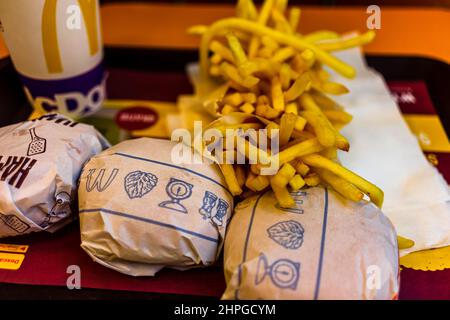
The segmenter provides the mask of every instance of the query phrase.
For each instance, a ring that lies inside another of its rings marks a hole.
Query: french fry
[[[332,82],[323,82],[321,86],[321,90],[325,93],[327,93],[335,95],[339,95],[348,93],[350,91],[343,85],[338,83]]]
[[[233,166],[234,165],[228,164],[219,164],[219,166],[224,176],[229,190],[233,196],[234,196],[238,195],[242,193],[242,190],[237,179]]]
[[[288,162],[300,157],[322,151],[324,148],[318,141],[316,138],[314,138],[299,143],[281,151],[277,154],[278,158],[279,165],[281,165]]]
[[[302,177],[298,174],[296,174],[289,182],[289,186],[291,187],[292,191],[297,191],[301,189],[306,183]]]
[[[398,248],[401,249],[407,249],[413,247],[415,244],[416,243],[412,240],[405,238],[401,236],[397,236]]]
[[[304,177],[305,184],[311,187],[314,187],[320,184],[320,177],[314,172],[312,172],[308,174]]]
[[[352,184],[363,192],[368,195],[372,202],[379,207],[381,207],[383,202],[384,194],[382,190],[373,184],[358,175],[334,162],[324,157],[317,154],[310,154],[312,155],[303,156],[302,159],[306,164],[313,167],[322,169],[327,170],[342,178],[346,180]]]
[[[296,123],[297,117],[295,114],[289,113],[285,113],[281,116],[280,123],[280,128],[279,143],[281,147],[287,144],[290,139]]]
[[[221,111],[222,116],[223,115],[225,115],[235,112],[239,111],[238,110],[237,108],[227,104],[225,105],[224,105]]]
[[[225,95],[222,101],[226,104],[227,104],[233,107],[237,107],[243,103],[243,99],[241,94],[237,92],[231,94]]]
[[[210,45],[210,50],[214,52],[216,54],[220,55],[221,57],[229,62],[233,63],[234,62],[234,58],[232,53],[230,49],[229,49],[219,41],[212,41]]]
[[[315,133],[320,144],[326,147],[330,147],[335,145],[336,140],[336,136],[332,129],[330,124],[327,123],[327,119],[322,114],[311,111],[303,111],[299,113],[312,127]]]
[[[285,105],[282,87],[280,80],[277,76],[272,79],[271,87],[272,105],[275,110],[280,111],[284,111]]]
[[[375,38],[375,33],[372,29],[362,35],[347,39],[334,42],[327,42],[319,44],[318,43],[318,47],[324,50],[329,51],[344,50],[352,47],[359,46],[369,43]]]
[[[261,191],[265,189],[270,185],[269,178],[266,176],[260,175],[256,175],[258,176],[254,176],[250,181],[246,182],[246,186],[251,190],[253,190],[257,192]]]
[[[291,102],[287,104],[286,103],[285,109],[285,113],[290,113],[296,115],[298,115],[298,106],[296,102]]]
[[[289,88],[291,80],[291,71],[289,65],[286,63],[285,63],[281,65],[280,72],[279,72],[281,84],[282,84],[282,88],[283,90],[287,90]]]
[[[330,40],[339,39],[339,35],[335,32],[331,31],[318,31],[306,35],[302,38],[306,41],[313,43],[325,40]]]
[[[346,180],[328,171],[324,170],[316,170],[321,178],[335,190],[345,198],[349,199],[353,201],[358,202],[362,200],[365,195],[357,188]]]
[[[295,124],[295,130],[301,131],[304,130],[306,123],[307,125],[307,121],[304,117],[298,116],[297,116]]]
[[[291,208],[295,206],[295,202],[291,196],[287,188],[285,187],[279,187],[275,185],[272,184],[272,179],[271,182],[271,187],[277,200],[280,207],[285,208]]]
[[[340,110],[323,110],[324,115],[331,121],[334,122],[339,122],[345,124],[346,124],[350,123],[353,117],[348,113],[344,111]]]
[[[294,32],[297,30],[300,19],[301,11],[299,8],[293,7],[289,12],[289,17],[288,19],[291,26],[291,30]]]
[[[279,187],[285,187],[294,176],[296,171],[294,167],[288,163],[285,163],[280,169],[271,179],[271,185],[275,185]]]
[[[242,189],[245,184],[246,180],[246,174],[244,166],[239,165],[235,165],[234,168],[237,181],[240,188]]]
[[[295,51],[293,48],[289,47],[284,47],[282,48],[281,48],[276,51],[271,59],[272,62],[276,62],[280,63],[285,61],[294,56],[295,52]]]
[[[310,169],[309,167],[300,160],[299,159],[296,163],[295,167],[296,171],[297,172],[303,177],[304,177],[309,173]]]
[[[250,103],[247,102],[243,104],[240,108],[241,111],[245,113],[250,114],[254,113],[255,109],[255,107]]]
[[[308,89],[311,83],[311,78],[309,73],[304,73],[299,77],[297,78],[289,89],[285,92],[284,97],[285,101],[288,102],[292,101],[298,98],[304,91]]]

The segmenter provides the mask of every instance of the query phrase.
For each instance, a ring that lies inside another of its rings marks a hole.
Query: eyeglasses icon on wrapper
[[[180,203],[183,200],[189,198],[192,194],[193,185],[181,180],[175,178],[171,178],[166,186],[166,191],[167,195],[172,199],[159,203],[159,206],[165,208],[179,212],[187,214],[188,212],[185,206]]]
[[[226,215],[229,205],[226,201],[220,198],[220,199],[213,193],[209,191],[205,191],[203,199],[202,206],[199,210],[199,212],[203,217],[204,220],[209,219],[214,223],[219,226],[223,226],[223,219]],[[212,211],[216,207],[215,213],[213,216]],[[216,206],[217,203],[217,208]]]
[[[296,290],[300,276],[300,263],[287,259],[279,259],[270,265],[269,264],[266,256],[261,252],[258,262],[257,267],[257,272],[255,278],[255,285],[259,284],[265,280],[266,276],[270,277],[273,284],[280,288],[285,289]]]

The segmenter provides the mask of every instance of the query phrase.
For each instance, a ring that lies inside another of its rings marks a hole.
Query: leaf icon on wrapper
[[[125,178],[124,185],[126,191],[130,199],[138,198],[142,197],[153,189],[157,185],[158,179],[156,176],[151,173],[139,171],[134,171],[127,174]]]
[[[304,229],[301,224],[296,221],[291,220],[287,221],[283,221],[275,224],[267,229],[268,235],[270,238],[282,246],[288,249],[297,249],[303,244],[303,239]]]

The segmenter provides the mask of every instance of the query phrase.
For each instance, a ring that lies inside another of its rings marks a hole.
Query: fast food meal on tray
[[[354,78],[357,72],[351,65],[336,57],[332,52],[366,45],[375,38],[372,30],[360,35],[344,36],[326,29],[306,34],[298,30],[301,12],[297,7],[287,8],[287,0],[265,0],[258,10],[252,0],[238,0],[236,16],[218,20],[208,25],[191,26],[189,33],[201,36],[198,65],[188,65],[188,73],[194,86],[194,95],[180,95],[177,106],[166,102],[125,101],[107,102],[103,109],[83,120],[98,127],[117,145],[111,146],[92,126],[75,122],[58,114],[47,114],[28,121],[0,129],[0,237],[13,236],[38,231],[55,231],[73,220],[73,205],[77,197],[80,223],[81,247],[97,263],[130,276],[153,276],[163,268],[183,270],[214,265],[219,258],[223,246],[226,287],[222,299],[396,299],[399,291],[399,249],[412,248],[416,242],[397,235],[387,208],[382,212],[384,194],[381,188],[359,174],[341,164],[339,152],[351,152],[351,144],[340,130],[352,121],[352,117],[338,97],[349,93],[349,83],[341,77]],[[75,114],[81,117],[94,112],[93,108]],[[172,141],[153,138],[171,134]],[[96,52],[96,65],[102,59],[101,51]]]
[[[77,183],[83,164],[93,156],[109,146],[108,142],[91,126],[75,122],[68,118],[55,114],[50,114],[32,121],[28,121],[0,128],[0,237],[15,236],[34,232],[45,231],[54,232],[73,220],[74,216],[73,207],[76,201]]]
[[[225,182],[216,164],[201,164],[181,165],[174,163],[171,157],[172,151],[176,143],[161,139],[141,138],[120,143],[92,158],[84,167],[79,186],[79,204],[82,248],[97,262],[120,272],[136,276],[153,275],[164,267],[184,270],[193,267],[210,266],[217,260],[222,248],[226,227],[233,211],[233,197],[226,187]]]

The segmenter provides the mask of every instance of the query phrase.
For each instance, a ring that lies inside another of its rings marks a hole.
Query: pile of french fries
[[[217,102],[217,116],[241,119],[236,125],[221,124],[221,129],[232,128],[267,130],[267,139],[271,138],[271,132],[277,132],[279,141],[279,152],[275,154],[270,151],[258,150],[260,141],[242,140],[232,152],[242,152],[248,158],[251,150],[260,151],[258,159],[265,158],[264,162],[249,164],[219,164],[231,192],[244,198],[271,188],[280,206],[288,208],[296,205],[289,192],[321,184],[331,187],[343,196],[354,201],[361,201],[366,194],[374,204],[381,208],[384,193],[378,187],[339,164],[336,150],[349,151],[349,141],[338,131],[352,120],[352,116],[328,96],[345,94],[349,91],[344,85],[330,81],[330,76],[324,65],[349,78],[355,77],[355,69],[333,56],[329,52],[367,44],[374,38],[374,33],[370,31],[362,35],[346,39],[331,31],[320,31],[302,35],[297,31],[301,13],[299,8],[287,8],[287,0],[265,0],[258,12],[252,0],[238,0],[236,17],[219,20],[208,26],[193,26],[189,32],[202,36],[200,51],[200,71],[204,81],[218,81],[227,85],[223,95]],[[261,175],[261,168],[277,156],[277,173],[272,175]]]

